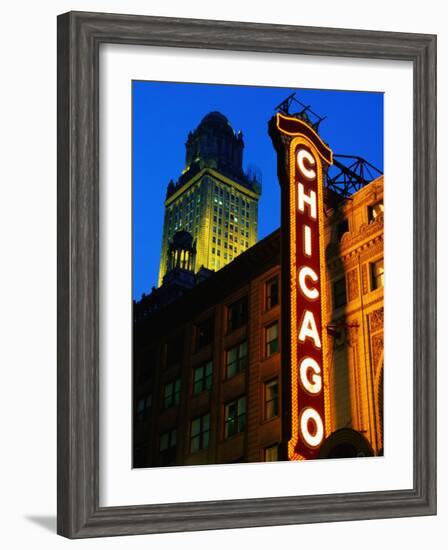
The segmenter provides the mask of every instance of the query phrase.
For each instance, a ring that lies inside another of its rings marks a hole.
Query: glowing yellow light
[[[332,164],[333,162],[333,153],[331,149],[326,145],[317,133],[313,128],[294,117],[289,117],[279,113],[277,113],[276,120],[276,125],[279,131],[284,134],[292,136],[296,136],[301,139],[303,143],[307,144],[311,144],[314,151],[327,163]],[[280,119],[288,120],[292,120],[296,123],[302,124],[307,127],[308,131],[313,135],[315,140],[320,144],[326,154],[326,155],[323,154],[312,144],[310,139],[303,136],[298,133],[300,132],[289,132],[284,129],[280,128]]]

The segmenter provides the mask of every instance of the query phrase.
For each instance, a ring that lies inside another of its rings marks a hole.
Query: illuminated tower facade
[[[258,218],[258,203],[261,193],[261,183],[255,172],[248,174],[243,171],[243,153],[244,145],[242,133],[234,131],[226,117],[218,112],[211,112],[203,118],[199,125],[194,131],[189,133],[186,144],[186,166],[177,182],[171,181],[167,187],[159,278],[159,287],[163,282],[163,278],[170,269],[170,252],[175,234],[181,231],[188,232],[192,236],[195,252],[193,270],[196,274],[201,267],[217,271],[257,242]]]

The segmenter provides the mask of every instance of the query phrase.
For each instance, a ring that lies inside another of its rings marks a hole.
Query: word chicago
[[[302,144],[296,148],[295,160],[296,164],[296,188],[297,196],[296,232],[297,298],[298,342],[298,368],[299,382],[308,399],[302,400],[303,405],[299,414],[299,433],[304,444],[312,449],[320,446],[324,438],[322,365],[323,361],[322,340],[321,273],[319,229],[317,161],[311,150]]]

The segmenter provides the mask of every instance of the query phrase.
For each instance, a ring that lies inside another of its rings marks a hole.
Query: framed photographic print
[[[58,17],[58,533],[73,538],[436,514],[435,202],[436,198],[436,41],[435,36],[243,23],[73,12]]]

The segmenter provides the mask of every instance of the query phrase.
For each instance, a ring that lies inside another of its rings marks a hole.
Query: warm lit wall
[[[334,327],[334,334],[329,340],[329,373],[331,393],[332,431],[345,427],[352,428],[366,436],[376,454],[383,447],[381,423],[382,411],[382,399],[380,386],[383,364],[383,316],[384,294],[383,287],[373,288],[371,263],[383,259],[383,215],[379,214],[375,220],[369,220],[369,207],[383,201],[383,178],[382,176],[354,194],[338,208],[328,212],[330,217],[326,229],[327,257],[327,283],[329,300],[334,302],[334,283],[345,275],[347,301],[343,306],[329,309],[327,322]],[[337,228],[344,220],[348,220],[349,230],[338,239]]]

